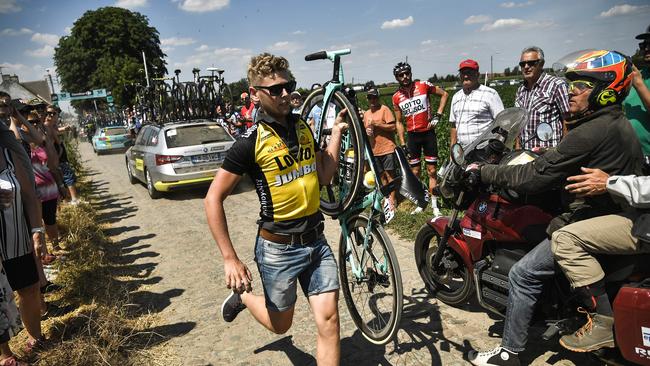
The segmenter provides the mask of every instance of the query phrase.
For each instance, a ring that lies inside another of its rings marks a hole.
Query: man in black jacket
[[[596,167],[612,175],[640,174],[642,167],[641,147],[634,131],[622,112],[621,103],[629,91],[632,68],[631,60],[620,53],[602,50],[585,53],[568,63],[566,76],[569,81],[570,112],[572,117],[566,122],[569,132],[557,146],[527,165],[509,166],[496,165],[472,166],[467,173],[483,183],[506,187],[524,193],[537,193],[564,186],[568,176],[580,174],[580,167]],[[529,323],[545,282],[555,275],[555,265],[549,239],[539,244],[512,267],[509,273],[510,288],[502,341],[500,346],[485,352],[470,351],[469,360],[475,365],[519,365],[518,353],[523,351],[527,340]],[[593,217],[617,212],[621,208],[607,195],[579,199],[567,193],[562,198],[563,213],[554,218],[547,229],[548,235],[567,224]]]

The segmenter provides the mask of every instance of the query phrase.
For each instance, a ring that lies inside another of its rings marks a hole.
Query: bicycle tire
[[[343,135],[338,164],[337,173],[330,184],[321,186],[321,197],[320,208],[323,213],[329,216],[336,217],[349,208],[352,204],[360,191],[364,165],[364,152],[362,134],[366,132],[351,102],[339,91],[335,91],[330,102],[334,104],[337,114],[343,107],[350,111],[347,115],[348,130]],[[303,104],[300,118],[309,123],[309,114],[315,106],[322,103],[325,90],[321,88],[314,91],[308,96]],[[326,126],[323,120],[321,124],[321,131],[313,133],[317,139],[316,143],[322,148],[327,145],[327,137],[322,133]],[[346,151],[353,156],[352,161],[346,162]]]
[[[349,237],[345,238],[341,232],[339,243],[339,271],[341,287],[348,310],[353,321],[364,337],[373,344],[382,345],[390,341],[398,331],[402,313],[403,301],[403,288],[400,269],[397,257],[389,238],[381,225],[377,221],[373,226],[368,247],[366,253],[372,253],[368,259],[373,260],[372,268],[368,268],[367,263],[358,263],[363,246],[368,220],[367,216],[359,214],[349,218],[346,223],[349,230]],[[356,280],[352,274],[348,256],[353,256],[360,268],[365,268],[362,280]],[[376,269],[379,262],[375,253],[378,244],[381,248],[386,262],[386,271],[382,273]],[[393,284],[393,289],[387,302],[375,292],[377,288],[386,288],[385,283]],[[386,304],[385,310],[391,312],[388,316],[379,306]],[[369,314],[365,311],[359,311],[365,307],[371,308]],[[363,291],[368,293],[367,299],[362,297]]]
[[[232,92],[230,86],[224,82],[223,84],[219,85],[219,88],[217,94],[218,95],[217,99],[220,99],[220,102],[225,106],[227,105],[234,106],[234,100]]]

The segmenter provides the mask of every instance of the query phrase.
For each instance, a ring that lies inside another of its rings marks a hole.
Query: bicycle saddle
[[[216,72],[220,74],[224,72],[224,70],[222,69],[217,68],[213,67],[209,67],[205,69],[207,70],[205,71]]]

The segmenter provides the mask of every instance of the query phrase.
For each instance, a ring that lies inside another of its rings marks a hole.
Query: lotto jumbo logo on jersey
[[[298,168],[291,171],[289,173],[276,175],[275,178],[276,182],[275,183],[276,186],[281,186],[294,180],[298,178],[316,171],[316,164],[315,162],[309,165],[299,166]]]
[[[407,99],[399,103],[399,106],[403,114],[408,117],[415,115],[419,113],[427,111],[428,107],[427,99],[427,95],[418,95],[408,99]]]

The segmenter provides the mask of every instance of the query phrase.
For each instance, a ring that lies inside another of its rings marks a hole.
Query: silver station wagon
[[[205,120],[196,120],[189,122],[180,122],[167,124],[163,126],[153,125],[146,125],[139,131],[134,145],[125,152],[127,172],[130,181],[133,185],[138,181],[145,183],[150,197],[154,199],[160,197],[162,193],[184,188],[210,184],[216,172],[221,166],[227,152],[233,144],[235,140],[227,131],[216,122]]]

